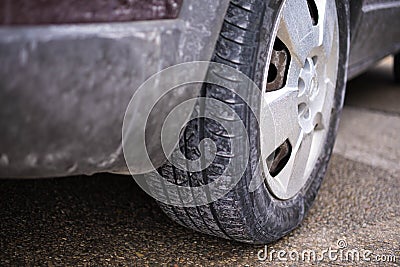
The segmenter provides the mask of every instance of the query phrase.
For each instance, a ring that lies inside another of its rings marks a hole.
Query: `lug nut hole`
[[[277,77],[277,69],[275,65],[274,64],[270,64],[268,72],[267,83],[270,83],[274,81]]]
[[[314,66],[317,64],[318,60],[318,56],[314,56],[313,55],[312,60],[314,64]]]
[[[303,79],[299,79],[298,84],[299,93],[302,94],[304,93],[305,89],[305,81],[304,83]]]
[[[300,118],[309,119],[310,117],[310,110],[306,103],[302,103],[298,105],[298,113]]]

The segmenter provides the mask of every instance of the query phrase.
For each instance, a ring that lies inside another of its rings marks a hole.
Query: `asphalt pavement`
[[[85,266],[120,265],[147,266],[249,266],[334,265],[338,266],[375,265],[379,266],[400,265],[400,86],[394,84],[391,72],[391,59],[387,59],[383,63],[349,83],[346,101],[338,138],[328,172],[315,203],[301,226],[293,232],[277,242],[266,247],[241,244],[193,232],[173,223],[161,212],[156,203],[139,188],[131,177],[106,174],[41,180],[0,180],[0,266],[49,265]]]

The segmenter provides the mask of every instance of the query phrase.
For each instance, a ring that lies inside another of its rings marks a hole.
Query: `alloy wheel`
[[[279,199],[289,199],[296,195],[307,183],[322,150],[327,135],[334,99],[338,69],[339,51],[339,42],[338,21],[335,2],[326,0],[318,1],[311,0],[305,1],[287,0],[282,5],[276,29],[276,34],[274,46],[271,52],[271,58],[264,77],[262,104],[262,110],[270,110],[261,114],[261,150],[264,174],[266,183],[271,192]],[[271,128],[271,123],[275,124],[275,129]]]

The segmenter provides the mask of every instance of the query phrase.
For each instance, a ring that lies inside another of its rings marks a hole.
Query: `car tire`
[[[260,157],[260,127],[251,115],[246,105],[230,91],[216,85],[205,84],[200,96],[219,100],[227,104],[239,115],[245,125],[250,142],[250,160],[243,176],[233,189],[223,197],[211,203],[194,207],[182,207],[159,203],[164,212],[176,222],[184,226],[200,232],[237,241],[256,244],[273,242],[289,233],[301,223],[315,198],[325,174],[332,151],[344,98],[349,40],[349,9],[347,1],[336,1],[335,13],[338,18],[338,45],[337,78],[332,101],[332,107],[324,139],[311,173],[299,190],[288,197],[279,197],[266,182],[254,190],[248,189],[254,175],[264,175],[254,171],[258,162],[252,159]],[[213,61],[227,65],[240,71],[252,79],[262,89],[268,59],[275,37],[272,33],[278,22],[278,16],[284,1],[245,0],[231,0],[215,50]],[[189,159],[200,158],[203,151],[199,147],[200,141],[205,138],[213,140],[218,151],[225,151],[232,137],[215,133],[216,121],[198,118],[189,122],[184,131],[178,149]],[[229,155],[221,153],[207,169],[197,173],[191,173],[175,167],[173,163],[168,162],[157,170],[164,179],[178,185],[195,187],[213,182],[215,173],[220,173],[229,160]],[[210,107],[201,105],[194,111],[204,113]],[[218,114],[223,117],[227,114]]]

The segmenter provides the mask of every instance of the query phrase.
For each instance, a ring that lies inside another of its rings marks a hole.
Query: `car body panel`
[[[103,23],[0,27],[0,159],[0,177],[20,177],[25,178],[52,177],[101,172],[127,173],[121,145],[121,135],[123,116],[130,99],[138,87],[150,76],[169,66],[188,61],[210,60],[228,5],[230,0],[184,0],[178,19],[131,22]],[[350,79],[386,55],[400,50],[400,1],[364,0],[351,0],[351,47],[349,71]],[[177,100],[171,94],[171,105]],[[161,117],[152,124],[161,123]],[[195,90],[187,94],[197,95]]]
[[[88,1],[72,0],[14,0],[10,1],[0,1],[0,26],[21,25],[48,25],[81,23],[114,22],[171,19],[177,18],[184,0],[158,0],[154,1],[144,0],[92,0]]]
[[[351,24],[351,46],[348,71],[348,77],[351,79],[364,71],[378,60],[388,55],[400,51],[400,1],[396,0],[350,0]]]
[[[90,174],[103,171],[116,172],[126,171],[121,144],[121,132],[124,113],[131,97],[137,88],[152,75],[167,67],[184,62],[210,60],[222,23],[229,1],[225,0],[185,0],[178,19],[101,24],[81,24],[40,26],[0,27],[0,130],[0,177],[51,177],[80,174]],[[171,103],[176,100],[171,94]],[[195,96],[198,92],[187,92]]]

